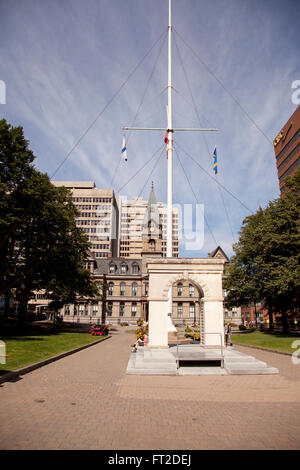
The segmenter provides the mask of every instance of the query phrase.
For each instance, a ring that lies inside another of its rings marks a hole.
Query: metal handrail
[[[221,341],[221,367],[224,368],[224,351],[223,334],[220,332],[187,332],[183,331],[185,332],[177,332],[177,359],[176,357],[177,368],[179,368],[179,356],[178,345],[179,347],[178,340],[178,336],[180,333],[184,335],[188,335],[193,336],[199,335],[201,338],[201,335],[217,334],[220,335]]]

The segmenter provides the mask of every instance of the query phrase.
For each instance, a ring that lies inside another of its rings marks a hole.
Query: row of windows
[[[79,217],[86,218],[93,218],[97,219],[98,218],[102,218],[107,217],[107,220],[110,220],[110,214],[109,214],[106,212],[81,212],[79,216]]]
[[[81,303],[74,311],[74,315],[88,315],[88,304]],[[192,301],[189,305],[189,314],[190,318],[195,318],[195,305]],[[177,314],[178,318],[182,318],[183,314],[183,304],[178,302],[177,307]],[[132,301],[131,306],[131,316],[135,318],[137,311],[137,303]],[[125,309],[125,302],[119,302],[119,315],[124,317]],[[107,309],[107,315],[112,317],[113,309],[113,302],[108,302]],[[92,315],[95,316],[98,314],[98,305],[92,305]],[[65,309],[65,315],[70,315],[70,308],[68,304]]]
[[[298,129],[298,130],[292,138],[288,143],[281,151],[276,157],[277,161],[283,156],[294,143],[300,135],[300,129]]]
[[[183,285],[182,283],[178,283],[177,286],[177,296],[182,296],[183,294]],[[193,285],[191,284],[189,284],[189,295],[190,297],[194,297],[195,293],[195,289]]]
[[[134,317],[136,316],[137,312],[137,304],[136,302],[132,302],[131,305],[131,316]],[[125,304],[124,302],[120,302],[119,307],[119,314],[120,316],[124,316],[125,308]],[[113,303],[112,302],[108,302],[107,314],[108,316],[112,316],[113,307]]]
[[[111,206],[110,204],[94,205],[79,204],[75,204],[76,208],[82,210],[105,210],[109,211],[111,210]]]
[[[139,271],[139,267],[137,264],[133,264],[131,268],[131,273],[133,274],[137,274]],[[109,271],[110,273],[114,273],[117,271],[117,267],[115,264],[111,263],[109,267]],[[127,273],[129,268],[128,267],[126,264],[122,264],[121,267],[121,274],[125,274]]]
[[[196,311],[195,310],[195,305],[192,301],[189,305],[189,316],[192,318],[196,317],[195,316]],[[183,314],[183,304],[179,302],[177,305],[177,314],[178,318],[182,318]]]
[[[95,230],[99,230],[99,226],[103,226],[106,227],[107,231],[109,230],[110,224],[109,222],[101,221],[96,221],[88,219],[89,220],[77,220],[76,223],[77,226],[84,225],[97,225],[97,227],[95,227]]]
[[[107,198],[91,197],[73,197],[73,202],[89,202],[87,203],[94,202],[98,202],[107,203],[111,202],[111,198]]]
[[[97,232],[104,233],[102,232],[100,232],[98,228],[97,229],[95,228],[79,227],[80,229],[81,230],[85,232],[86,233],[99,233]],[[110,232],[106,229],[104,229],[104,231],[106,233]]]
[[[292,173],[297,166],[299,166],[300,162],[300,155],[295,162],[289,167],[279,179],[280,184],[286,177]]]
[[[137,296],[138,292],[138,284],[135,282],[134,281],[131,285],[131,295],[133,296]],[[115,287],[113,282],[109,282],[108,287],[108,294],[109,296],[113,296],[114,294]],[[121,282],[120,285],[119,295],[121,296],[125,296],[126,288],[126,284],[125,282]],[[145,295],[148,295],[148,283],[145,283]]]
[[[288,163],[293,157],[296,153],[300,151],[300,142],[295,148],[281,163],[278,167],[278,172],[280,172]]]
[[[78,305],[77,309],[74,310],[74,315],[76,316],[77,314],[81,316],[86,315],[87,317],[88,313],[88,305],[83,303],[82,303]],[[135,318],[137,311],[137,303],[132,301],[131,306],[131,316]],[[120,316],[124,316],[125,308],[125,302],[120,302],[119,307],[119,312]],[[112,316],[113,307],[113,303],[112,302],[108,302],[107,313],[108,316]],[[91,314],[94,316],[98,316],[98,305],[93,305]],[[68,304],[65,309],[65,315],[70,315],[70,307]]]

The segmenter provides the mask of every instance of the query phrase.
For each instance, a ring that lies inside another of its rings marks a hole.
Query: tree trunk
[[[56,316],[57,312],[58,311],[54,310],[53,317],[53,324],[52,328],[54,332],[56,329]]]
[[[283,331],[284,333],[288,333],[289,332],[289,328],[287,316],[286,310],[282,310],[281,313],[282,321]]]
[[[8,317],[10,308],[10,297],[11,293],[12,292],[8,291],[4,294],[5,301],[4,299],[4,318],[6,319]]]
[[[27,306],[28,300],[26,299],[21,299],[23,300],[19,301],[18,320],[18,326],[22,328],[24,325],[26,315],[27,311]]]
[[[269,321],[269,330],[272,331],[274,330],[273,317],[273,309],[268,309]]]

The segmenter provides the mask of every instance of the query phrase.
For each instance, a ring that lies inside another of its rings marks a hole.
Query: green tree
[[[292,311],[299,308],[300,266],[299,210],[300,206],[299,201],[300,167],[294,176],[286,179],[286,185],[287,189],[283,197],[270,202],[264,210],[260,208],[255,214],[246,218],[243,222],[238,243],[234,245],[235,254],[231,260],[224,286],[228,292],[226,306],[241,305],[253,301],[263,300],[265,306],[268,310],[270,315],[270,325],[272,329],[272,316],[273,312],[281,313],[282,322],[284,331],[288,331],[287,311]]]
[[[0,140],[0,152],[3,171],[0,182],[2,192],[5,196],[6,206],[1,205],[0,226],[1,242],[0,255],[0,263],[1,267],[0,280],[1,291],[7,293],[13,292],[16,299],[19,303],[19,322],[23,323],[27,309],[28,302],[34,290],[44,289],[48,292],[56,307],[60,304],[74,300],[76,294],[93,296],[97,293],[89,271],[84,268],[84,260],[88,252],[89,244],[86,235],[77,228],[75,223],[76,209],[72,202],[71,194],[69,190],[63,187],[54,187],[49,180],[48,176],[37,171],[32,164],[34,156],[28,149],[28,143],[24,138],[20,128],[16,129],[1,121],[2,126],[7,134],[4,141]],[[16,134],[19,140],[15,150],[11,150],[13,145]],[[18,165],[19,161],[19,166],[15,174],[14,170]]]
[[[34,168],[32,164],[34,157],[33,153],[29,148],[29,143],[24,137],[22,126],[17,127],[13,127],[3,119],[0,122],[0,292],[3,292],[5,297],[5,312],[8,313],[9,304],[9,300],[11,293],[10,285],[13,279],[13,267],[11,262],[16,241],[13,228],[24,212],[24,208],[18,206],[15,197],[17,191],[21,191],[22,186],[24,182],[31,174]]]

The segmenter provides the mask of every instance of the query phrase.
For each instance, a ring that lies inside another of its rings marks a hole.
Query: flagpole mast
[[[171,0],[169,0],[169,13],[168,36],[168,95],[167,118],[167,123],[168,141],[167,145],[168,167],[168,186],[167,203],[168,207],[167,218],[167,257],[172,257],[172,237],[172,221],[173,189],[173,138],[172,115],[172,45],[171,41],[172,29],[171,4]]]
[[[168,36],[168,94],[167,117],[167,151],[168,163],[167,206],[167,252],[166,254],[167,258],[172,258],[173,250],[173,133],[174,133],[172,121],[172,41],[171,43],[172,35],[171,0],[169,0],[169,13]],[[168,293],[168,331],[173,333],[176,329],[172,321],[172,309],[173,305],[172,286],[171,286]]]

